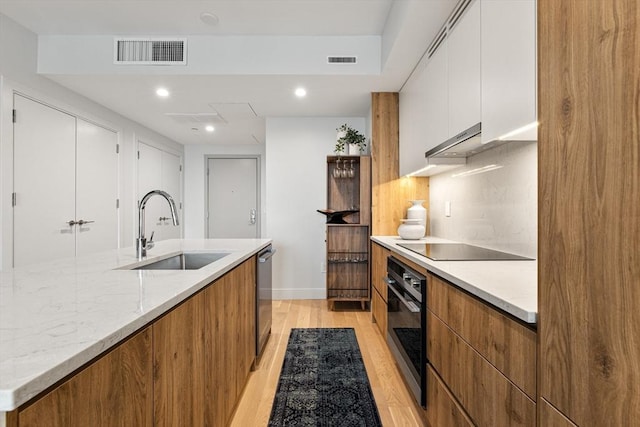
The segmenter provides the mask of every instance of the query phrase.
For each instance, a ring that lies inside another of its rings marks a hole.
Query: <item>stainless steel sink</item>
[[[137,267],[131,268],[133,270],[194,270],[199,269],[228,255],[228,252],[189,252],[185,253],[182,253],[157,261]]]

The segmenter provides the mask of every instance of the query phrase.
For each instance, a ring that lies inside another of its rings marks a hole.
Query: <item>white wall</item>
[[[68,112],[115,130],[119,133],[121,151],[120,166],[121,232],[122,246],[132,246],[134,237],[136,220],[136,163],[135,156],[138,138],[169,151],[183,153],[183,146],[163,136],[108,109],[37,74],[37,51],[38,39],[36,35],[0,13],[0,176],[2,180],[0,195],[2,230],[0,235],[3,265],[10,265],[12,230],[10,196],[13,188],[12,177],[12,143],[13,139],[11,117],[13,91],[16,90],[39,100],[44,101]]]
[[[471,157],[465,167],[430,177],[430,234],[436,236],[535,258],[537,257],[537,144],[533,142],[512,142]],[[490,165],[497,165],[501,168],[487,172],[454,177],[455,175]],[[445,217],[445,201],[451,201],[451,217]]]
[[[261,205],[259,209],[260,213],[261,235],[265,236],[265,192],[266,187],[265,180],[265,145],[253,143],[245,145],[185,145],[185,191],[184,195],[185,207],[184,213],[185,221],[185,227],[184,234],[185,238],[205,238],[206,232],[205,206],[206,202],[206,190],[205,157],[217,155],[223,156],[234,155],[256,155],[260,156]]]
[[[322,299],[326,298],[324,264],[326,255],[325,242],[325,217],[315,210],[326,208],[326,156],[333,154],[336,138],[336,128],[345,122],[364,133],[366,125],[364,117],[350,118],[268,118],[266,122],[266,237],[271,237],[278,252],[273,259],[273,299]]]

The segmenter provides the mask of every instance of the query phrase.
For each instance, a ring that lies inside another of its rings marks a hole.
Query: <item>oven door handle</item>
[[[407,308],[410,312],[415,313],[420,313],[420,309],[415,303],[408,301],[398,292],[392,284],[396,283],[391,280],[386,277],[385,276],[384,280],[388,285],[388,289],[392,290],[393,292],[396,296]]]

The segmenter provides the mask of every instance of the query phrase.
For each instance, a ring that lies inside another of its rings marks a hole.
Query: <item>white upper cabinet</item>
[[[425,142],[422,147],[422,157],[424,163],[424,153],[447,140],[449,135],[449,105],[450,103],[448,85],[449,78],[448,69],[448,57],[447,40],[445,39],[431,57],[427,65],[427,78],[425,84],[425,92],[429,95],[426,104],[422,119],[424,121],[426,132],[424,138]]]
[[[482,142],[487,143],[524,127],[536,121],[536,7],[535,0],[482,0],[481,6],[482,26],[481,34],[482,80]],[[508,140],[537,140],[537,128],[533,127],[530,131],[508,136]]]
[[[429,59],[429,52],[424,56],[399,94],[399,134],[400,140],[399,171],[401,176],[414,172],[426,166],[424,152],[446,140],[448,135],[448,120],[447,61],[446,46],[441,45]]]
[[[400,93],[399,107],[400,111],[399,125],[400,133],[400,142],[399,171],[402,176],[418,171],[426,166],[425,152],[443,142],[448,138],[448,70],[446,33],[443,32],[431,46],[414,71]]]
[[[447,42],[448,57],[449,125],[448,137],[452,137],[481,121],[481,12],[480,0],[475,0],[459,18],[454,15],[451,19],[451,27]]]

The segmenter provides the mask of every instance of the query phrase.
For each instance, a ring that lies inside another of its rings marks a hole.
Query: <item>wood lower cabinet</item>
[[[222,277],[153,324],[154,352],[154,376],[155,380],[154,397],[155,426],[227,425],[250,372],[254,356],[255,259],[244,263]]]
[[[427,289],[427,356],[433,375],[440,379],[448,394],[476,426],[536,426],[536,331],[510,317],[434,275],[429,274]],[[458,406],[441,404],[427,405],[426,414],[433,425],[465,425],[461,418],[453,424],[445,421]]]
[[[476,350],[483,357],[529,396],[532,400],[536,400],[536,332],[528,327],[515,321],[498,311],[456,288],[436,276],[430,275],[427,299],[429,310]]]
[[[387,257],[391,254],[391,251],[376,243],[371,242],[371,261],[372,265],[371,270],[372,296],[372,321],[376,323],[381,334],[386,338],[387,328],[387,286],[385,282]]]
[[[53,427],[164,426],[224,426],[228,424],[253,365],[255,350],[255,275],[256,261],[255,257],[246,261],[189,298],[142,330],[97,359],[51,390],[7,415],[6,422],[8,427],[49,426]]]
[[[427,366],[427,418],[431,427],[471,427],[474,425],[459,404],[431,366]]]
[[[93,362],[85,368],[33,402],[24,405],[17,410],[17,427],[33,427],[112,426],[153,426],[153,408],[152,345],[151,327],[147,327]]]
[[[379,331],[384,338],[387,334],[387,303],[378,292],[377,290],[373,290],[372,293],[371,307],[372,321],[376,324]]]
[[[476,426],[536,426],[536,409],[535,402],[519,389],[458,335],[432,313],[427,313],[427,352],[429,361],[472,420]]]

